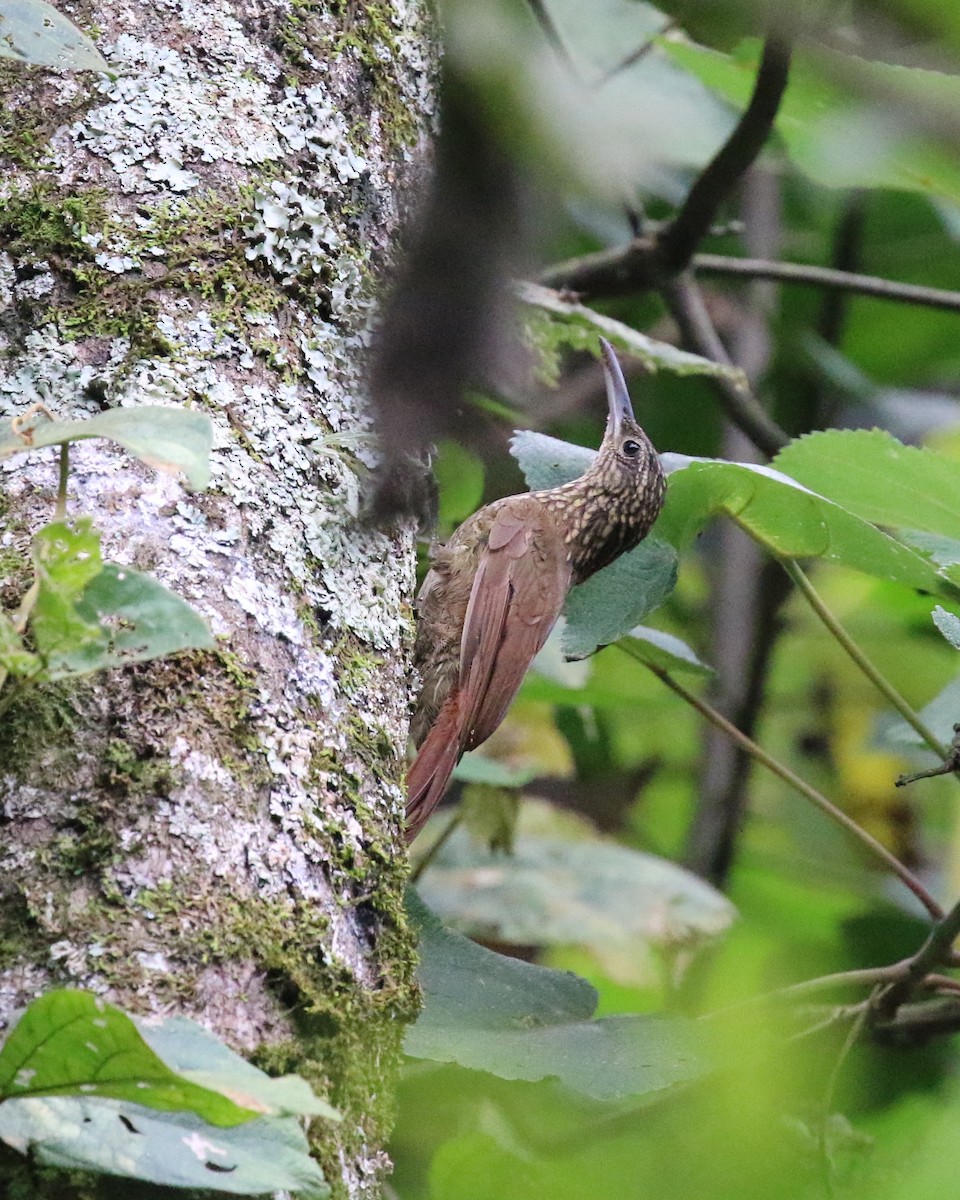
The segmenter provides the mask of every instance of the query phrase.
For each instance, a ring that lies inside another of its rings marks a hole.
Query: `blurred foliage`
[[[627,329],[616,345],[626,364],[657,368],[631,387],[638,416],[671,467],[668,503],[651,543],[679,551],[679,576],[633,617],[590,640],[612,588],[567,613],[585,650],[628,636],[582,662],[564,663],[571,631],[555,631],[498,736],[460,767],[464,783],[522,791],[514,858],[488,851],[470,830],[457,831],[423,871],[422,894],[449,923],[544,968],[575,972],[578,1001],[562,1020],[510,976],[509,959],[452,955],[434,924],[424,942],[424,1016],[412,1032],[393,1148],[400,1200],[608,1197],[915,1197],[949,1193],[958,1163],[952,1129],[960,1114],[960,1063],[950,1034],[897,1041],[858,1031],[841,1006],[868,998],[867,988],[810,991],[792,1002],[760,1003],[758,996],[830,973],[881,967],[918,951],[930,924],[914,897],[783,781],[754,764],[727,894],[737,919],[672,940],[668,919],[685,876],[668,862],[652,892],[644,891],[650,855],[683,863],[690,824],[703,798],[703,719],[644,667],[648,663],[709,698],[724,684],[713,675],[720,520],[733,520],[774,558],[803,557],[820,596],[860,649],[947,744],[959,715],[960,313],[801,286],[766,284],[761,311],[770,355],[754,389],[794,439],[771,466],[732,462],[709,376],[680,372],[676,331],[652,290],[603,303],[526,288],[523,317],[546,390],[513,447],[530,487],[578,474],[600,438],[600,379],[590,357],[596,332]],[[449,59],[469,78],[493,128],[537,184],[538,255],[543,264],[626,245],[640,220],[668,218],[735,122],[751,93],[766,21],[797,43],[788,89],[760,167],[775,179],[778,257],[960,291],[960,20],[954,7],[923,0],[793,7],[725,2],[652,6],[627,0],[446,0]],[[754,734],[764,749],[825,794],[909,866],[947,909],[960,893],[960,832],[955,779],[948,775],[896,790],[896,777],[937,761],[796,593],[780,610]],[[708,310],[728,347],[759,307],[745,282],[701,276]],[[691,1067],[662,1090],[616,1073],[637,1052],[666,1070],[683,1028]],[[444,451],[440,502],[455,521],[476,475]],[[756,256],[735,201],[703,250]],[[519,486],[504,462],[486,461],[485,501]],[[606,1094],[579,1085],[589,1039],[596,1070],[620,1081]],[[550,803],[547,828],[530,821]],[[609,1020],[625,1040],[611,1049]]]

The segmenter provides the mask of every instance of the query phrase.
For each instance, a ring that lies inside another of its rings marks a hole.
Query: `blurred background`
[[[878,429],[960,464],[960,8],[930,0],[832,4],[682,3],[658,7],[629,0],[446,0],[440,11],[444,58],[436,174],[420,208],[375,352],[374,383],[391,452],[387,480],[434,443],[439,540],[483,503],[528,486],[508,446],[514,429],[533,429],[591,449],[600,443],[605,412],[596,336],[611,336],[622,358],[638,417],[660,452],[764,464],[788,441],[820,430]],[[411,1055],[399,1091],[392,1192],[407,1198],[884,1196],[949,1195],[960,1160],[960,1084],[951,1018],[885,1035],[854,1010],[869,992],[824,989],[766,1005],[755,998],[817,976],[888,965],[918,950],[930,923],[914,896],[785,782],[752,761],[620,645],[567,663],[557,636],[546,646],[502,729],[460,767],[446,803],[413,851],[416,865],[461,804],[461,825],[422,869],[417,889],[444,922],[502,953],[583,976],[598,992],[597,1017],[654,1013],[690,1022],[710,1044],[710,1071],[605,1098],[553,1077],[534,1081]],[[730,520],[705,521],[703,534],[680,552],[675,588],[643,624],[683,642],[683,682],[893,852],[946,908],[960,895],[957,781],[949,774],[896,789],[897,776],[937,762],[829,632],[777,562]],[[912,708],[926,713],[944,742],[960,713],[957,651],[930,620],[937,596],[836,562],[805,561],[810,580],[843,628]],[[411,508],[431,526],[429,490],[390,485],[380,495],[387,510]],[[940,566],[957,561],[920,534],[900,537]],[[932,475],[927,503],[942,502]]]

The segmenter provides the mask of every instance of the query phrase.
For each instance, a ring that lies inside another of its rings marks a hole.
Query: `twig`
[[[608,82],[619,73],[635,65],[650,53],[656,44],[656,39],[664,37],[668,33],[677,28],[679,21],[677,17],[670,17],[662,27],[604,73],[597,82],[596,87],[600,87]]]
[[[701,253],[694,256],[692,265],[697,272],[768,280],[826,288],[915,305],[950,311],[960,312],[960,292],[911,284],[823,266]]]
[[[662,295],[680,330],[684,344],[704,357],[723,364],[730,364],[730,358],[718,335],[704,303],[702,294],[692,276],[685,275],[662,285]],[[723,376],[715,376],[710,381],[728,418],[764,453],[772,457],[788,443],[789,437],[765,411],[750,389]]]
[[[960,901],[945,914],[940,917],[925,942],[909,962],[908,968],[901,979],[895,982],[886,990],[878,1006],[879,1012],[892,1016],[914,988],[933,968],[950,959],[954,941],[960,936]]]
[[[454,813],[451,819],[410,874],[410,882],[415,884],[419,881],[427,868],[434,860],[461,822],[462,816],[459,807]]]
[[[772,129],[788,79],[791,49],[778,36],[770,34],[766,39],[752,97],[729,138],[697,178],[678,214],[657,238],[658,257],[662,268],[669,275],[678,274],[688,266],[701,241],[708,233],[722,204],[763,149]]]
[[[54,513],[54,519],[58,521],[64,521],[67,515],[68,484],[69,474],[69,443],[63,442],[60,449],[58,489]]]
[[[960,724],[953,724],[954,735],[947,754],[942,763],[935,767],[909,774],[903,774],[896,779],[895,786],[899,787],[908,785],[922,779],[935,777],[960,772]]]
[[[640,661],[667,686],[699,712],[706,719],[722,729],[755,759],[814,805],[859,841],[870,854],[892,872],[913,894],[936,922],[944,918],[944,911],[923,885],[904,864],[876,839],[818,791],[738,729],[713,707],[682,685],[664,670],[644,660],[627,642],[618,643],[626,653]]]
[[[949,752],[903,697],[879,671],[850,637],[828,608],[794,559],[781,559],[783,566],[789,576],[802,593],[827,629],[872,683],[922,739],[941,759],[947,759]]]

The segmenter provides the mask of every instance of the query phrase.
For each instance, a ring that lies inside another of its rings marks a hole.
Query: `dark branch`
[[[693,266],[699,272],[729,275],[822,287],[873,297],[950,311],[960,311],[960,292],[921,286],[821,266],[745,258],[737,258],[711,254],[699,254],[694,257]],[[607,271],[616,270],[614,264],[609,265]]]
[[[705,306],[701,292],[692,277],[684,276],[662,285],[662,295],[680,330],[684,346],[713,361],[730,364],[730,359]],[[772,458],[790,439],[765,411],[747,385],[739,385],[726,377],[718,376],[710,379],[726,415],[764,453]]]
[[[776,36],[770,35],[766,40],[753,94],[747,107],[727,141],[697,178],[678,214],[656,239],[661,270],[668,275],[678,274],[688,266],[700,243],[708,233],[724,200],[731,194],[765,145],[773,126],[788,80],[790,57],[789,47]]]

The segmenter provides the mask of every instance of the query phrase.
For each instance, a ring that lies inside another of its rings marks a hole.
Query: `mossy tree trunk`
[[[55,984],[91,988],[133,1012],[174,1011],[197,1019],[268,1069],[301,1071],[346,1114],[342,1125],[314,1131],[327,1179],[353,1197],[378,1190],[402,1016],[412,1008],[411,951],[401,911],[405,855],[400,835],[413,551],[411,531],[373,532],[357,520],[358,479],[372,447],[361,372],[376,274],[385,261],[404,205],[398,192],[418,169],[432,106],[431,31],[418,0],[386,0],[358,5],[227,0],[110,1],[69,15],[90,25],[117,78],[56,76],[0,61],[0,417],[17,414],[39,399],[64,419],[137,403],[191,405],[215,423],[212,488],[195,496],[104,442],[82,442],[71,453],[69,514],[89,514],[103,533],[104,557],[152,573],[207,617],[218,648],[93,676],[81,685],[33,688],[0,721],[0,793],[5,831],[0,856],[0,1018]],[[0,601],[11,608],[23,590],[32,532],[51,519],[58,474],[53,450],[0,464]]]

